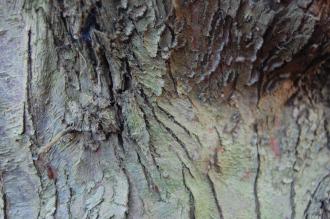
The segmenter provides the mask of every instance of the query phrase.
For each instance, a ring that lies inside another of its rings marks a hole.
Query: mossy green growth
[[[143,117],[143,113],[135,101],[135,97],[128,97],[129,101],[125,102],[123,108],[123,112],[125,119],[130,135],[137,144],[142,148],[143,148],[149,144],[149,134],[147,130],[145,122]]]

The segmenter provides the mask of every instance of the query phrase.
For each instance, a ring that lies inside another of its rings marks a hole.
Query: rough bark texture
[[[0,218],[170,218],[271,219],[330,218],[330,27],[329,22],[330,2],[326,0],[267,0],[261,1],[245,0],[50,0],[0,0]]]

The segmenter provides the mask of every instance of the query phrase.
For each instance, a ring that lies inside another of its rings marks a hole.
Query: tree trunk
[[[78,1],[70,0],[1,0],[0,15],[0,218],[170,218],[271,219],[330,218],[330,24],[330,0],[262,1],[248,0],[82,0]]]

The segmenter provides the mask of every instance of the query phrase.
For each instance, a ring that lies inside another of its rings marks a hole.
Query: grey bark
[[[238,218],[292,218],[330,218],[330,74],[330,28],[329,24],[330,2],[323,0],[272,1],[164,0],[52,0],[48,1],[34,0],[1,0],[0,13],[0,218]]]

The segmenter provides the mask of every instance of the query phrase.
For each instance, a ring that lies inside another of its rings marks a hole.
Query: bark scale
[[[330,104],[330,86],[329,1],[321,0],[278,1],[158,0],[94,0],[8,1],[2,0],[0,8],[0,114],[0,218],[245,218],[330,218],[330,212]]]

